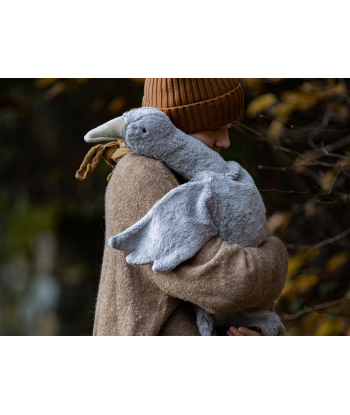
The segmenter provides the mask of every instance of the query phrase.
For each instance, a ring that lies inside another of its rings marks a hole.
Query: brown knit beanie
[[[147,78],[145,82],[143,102],[141,106],[157,108],[162,111],[170,118],[174,125],[187,134],[215,129],[243,117],[243,111],[244,97],[242,88],[237,79],[233,78]]]

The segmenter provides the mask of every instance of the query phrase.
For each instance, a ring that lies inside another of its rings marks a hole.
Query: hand
[[[258,327],[254,327],[253,330],[247,328],[241,327],[237,328],[233,326],[231,326],[229,330],[225,333],[229,336],[262,336],[261,329]]]

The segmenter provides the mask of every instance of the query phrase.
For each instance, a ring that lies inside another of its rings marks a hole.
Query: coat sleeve
[[[287,271],[287,254],[283,244],[280,240],[274,237],[268,238],[266,242],[258,248],[241,248],[238,244],[230,245],[218,237],[213,237],[206,243],[196,255],[169,272],[153,273],[151,264],[141,265],[142,275],[149,279],[168,295],[194,303],[210,312],[221,314],[253,307],[259,307],[273,302],[279,295],[283,288]],[[133,154],[127,156],[121,161],[114,174],[115,190],[109,190],[117,193],[114,197],[123,206],[132,208],[119,209],[117,219],[122,225],[117,229],[120,233],[141,219],[165,194],[178,185],[177,181],[168,169],[161,162]]]
[[[253,307],[260,307],[275,301],[283,289],[287,272],[287,254],[283,243],[275,237],[269,237],[266,242],[258,248],[241,248],[238,244],[230,245],[219,237],[214,237],[192,258],[181,264],[171,272],[152,274],[151,278],[161,289],[170,295],[196,304],[212,313],[222,314],[242,310]]]

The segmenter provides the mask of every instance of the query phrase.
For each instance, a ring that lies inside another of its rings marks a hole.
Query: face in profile
[[[230,145],[230,141],[228,131],[228,124],[225,125],[213,130],[209,130],[191,134],[190,135],[197,139],[201,141],[213,150],[219,153],[221,148],[228,148]]]

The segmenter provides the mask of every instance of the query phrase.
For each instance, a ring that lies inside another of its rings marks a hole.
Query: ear
[[[90,131],[85,135],[84,140],[89,143],[93,143],[109,141],[121,140],[125,141],[126,131],[127,127],[122,115],[120,117],[113,119],[102,125]]]

